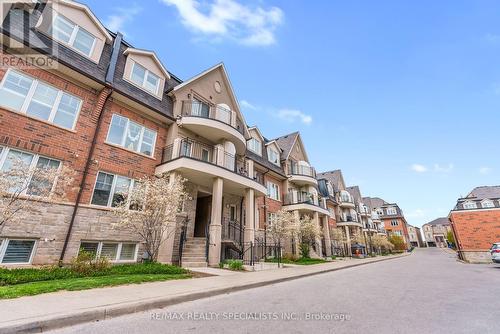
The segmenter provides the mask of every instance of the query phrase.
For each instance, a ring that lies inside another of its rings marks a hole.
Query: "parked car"
[[[496,243],[494,243],[491,248],[490,252],[492,257],[492,261],[496,263],[500,263],[500,242]]]

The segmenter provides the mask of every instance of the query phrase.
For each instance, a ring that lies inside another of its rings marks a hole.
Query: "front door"
[[[197,201],[196,210],[195,222],[194,237],[206,237],[206,229],[209,223],[211,215],[211,210],[212,196],[206,196],[204,197],[198,197]]]

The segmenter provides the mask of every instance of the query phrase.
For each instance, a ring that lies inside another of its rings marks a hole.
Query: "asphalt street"
[[[181,304],[170,307],[62,329],[51,333],[115,333],[119,334],[136,333],[357,333],[500,333],[500,265],[470,265],[456,261],[454,255],[439,249],[417,249],[411,256],[319,275],[268,286],[228,294]]]

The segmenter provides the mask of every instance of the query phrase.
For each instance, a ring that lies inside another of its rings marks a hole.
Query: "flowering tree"
[[[144,177],[134,182],[133,191],[129,194],[123,194],[123,200],[114,210],[115,214],[119,217],[119,221],[113,225],[115,228],[129,231],[140,236],[145,244],[145,249],[151,261],[157,261],[160,247],[163,243],[175,230],[177,214],[184,200],[188,200],[188,196],[185,190],[185,179],[166,174],[160,177]]]
[[[297,217],[293,213],[283,210],[281,210],[276,213],[275,219],[267,226],[267,232],[276,244],[280,244],[286,239],[294,237],[297,233],[298,228],[300,223]]]
[[[386,250],[392,250],[394,247],[394,245],[390,242],[388,240],[385,236],[379,235],[374,235],[372,238],[372,242],[373,246],[379,249],[380,252],[382,248]]]
[[[356,243],[360,244],[365,245],[365,239],[362,232],[357,231],[355,232],[354,232],[352,237],[351,239],[352,243]]]
[[[333,241],[336,246],[343,245],[347,242],[347,239],[344,232],[339,228],[332,228],[330,231],[331,236],[331,240]]]
[[[0,173],[0,233],[8,223],[12,224],[27,219],[32,214],[36,213],[40,207],[40,203],[45,202],[50,202],[61,201],[65,199],[66,194],[74,180],[74,171],[58,161],[44,158],[40,158],[35,166],[31,166],[31,159],[23,158],[20,152],[19,156],[15,156],[7,158]]]
[[[397,235],[391,235],[389,238],[389,242],[394,246],[393,248],[397,250],[404,250],[406,249],[406,245],[403,238],[401,236]]]
[[[322,233],[317,223],[312,220],[310,216],[305,216],[300,219],[299,230],[299,234],[301,242],[300,246],[301,252],[302,257],[309,258],[310,246],[315,243],[317,239],[321,237]]]

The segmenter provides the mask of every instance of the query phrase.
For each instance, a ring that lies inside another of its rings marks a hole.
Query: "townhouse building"
[[[473,189],[463,198],[459,198],[455,206],[448,216],[454,236],[459,257],[464,261],[476,263],[490,263],[491,259],[490,250],[493,243],[500,242],[500,186],[481,186]]]
[[[379,218],[382,222],[383,227],[387,236],[396,235],[402,237],[405,244],[408,249],[410,244],[410,240],[408,230],[408,224],[402,210],[400,208],[397,203],[389,203],[382,199],[377,197],[365,197],[363,202],[368,203],[369,208],[374,208]]]
[[[299,132],[268,140],[256,126],[247,126],[225,66],[218,64],[184,81],[174,75],[153,51],[136,48],[125,40],[121,34],[108,30],[86,5],[68,0],[44,2],[22,2],[2,7],[1,30],[2,42],[0,76],[0,170],[7,171],[14,167],[13,160],[21,160],[29,171],[35,166],[68,167],[76,173],[71,187],[62,201],[42,201],[37,212],[27,214],[21,222],[0,226],[0,265],[33,265],[69,263],[82,249],[106,257],[115,263],[136,262],[144,257],[142,240],[136,235],[114,227],[118,219],[112,210],[127,198],[137,180],[146,176],[177,175],[186,179],[186,189],[189,195],[178,212],[175,230],[162,245],[158,260],[165,263],[180,263],[184,266],[216,266],[224,259],[240,257],[248,245],[273,243],[266,232],[279,210],[284,209],[299,217],[310,217],[323,233],[313,244],[312,256],[329,256],[340,246],[350,252],[351,239],[355,232],[369,236],[381,232],[381,220],[362,199],[359,188],[355,187],[354,196],[349,193],[340,170],[317,174],[309,159]],[[25,54],[52,60],[51,66],[23,65]],[[332,232],[341,228],[347,239],[346,246],[332,243]],[[284,252],[299,256],[298,240],[290,240],[284,247]]]
[[[447,236],[449,231],[451,231],[451,227],[448,218],[444,217],[441,217],[423,225],[422,228],[423,229],[427,247],[448,247],[448,238]]]
[[[408,231],[410,246],[413,247],[424,247],[423,241],[421,235],[421,229],[417,227],[408,224]]]

